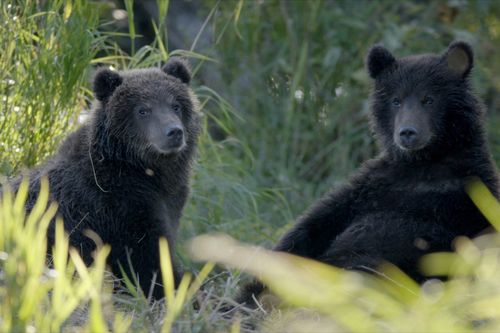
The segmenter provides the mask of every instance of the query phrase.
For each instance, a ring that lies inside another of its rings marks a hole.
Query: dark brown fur
[[[159,69],[149,69],[115,72],[105,69],[98,71],[94,80],[94,91],[96,98],[91,119],[66,138],[56,155],[43,165],[30,172],[30,192],[26,209],[31,209],[38,195],[40,178],[45,175],[49,178],[51,198],[59,204],[59,215],[63,217],[65,228],[70,236],[70,244],[79,249],[86,263],[92,263],[92,252],[95,248],[94,241],[84,235],[84,230],[90,229],[97,233],[103,242],[112,246],[109,262],[113,272],[120,276],[119,264],[131,275],[127,255],[145,293],[150,290],[154,274],[160,273],[158,243],[160,236],[168,239],[172,254],[180,218],[189,193],[189,179],[192,161],[200,127],[197,100],[188,85],[190,78],[188,67],[183,61],[173,58],[168,62],[163,71]],[[171,126],[180,127],[183,135],[172,142],[168,137]],[[153,290],[154,298],[160,298],[163,294],[163,288],[157,285]],[[53,223],[48,234],[49,248],[54,242]],[[174,262],[174,269],[177,282],[182,271]],[[14,188],[18,186],[20,178],[13,182]],[[162,282],[158,274],[155,281]]]

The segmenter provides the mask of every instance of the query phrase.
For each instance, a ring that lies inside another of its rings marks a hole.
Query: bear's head
[[[369,51],[366,62],[368,73],[375,82],[372,98],[372,127],[384,150],[401,157],[423,159],[452,152],[465,147],[481,136],[481,108],[470,89],[468,80],[473,64],[473,53],[471,47],[464,42],[453,42],[441,55],[431,54],[418,55],[397,59],[383,46],[375,46]]]
[[[162,69],[142,69],[117,72],[106,68],[98,70],[94,78],[93,90],[96,98],[99,102],[96,111],[95,119],[99,134],[97,140],[104,142],[107,150],[116,150],[115,155],[123,151],[142,157],[146,156],[173,155],[183,152],[186,148],[195,144],[199,128],[199,121],[197,111],[197,100],[189,86],[191,76],[189,68],[186,62],[179,58],[171,58]]]

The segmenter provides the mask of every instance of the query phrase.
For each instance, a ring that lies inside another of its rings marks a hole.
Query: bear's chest
[[[444,214],[449,215],[460,211],[469,205],[469,200],[464,190],[462,181],[455,179],[435,179],[437,180],[412,181],[395,183],[391,182],[380,183],[375,187],[370,187],[363,191],[356,201],[355,214],[356,218],[363,218],[364,215],[381,214],[389,214],[398,216],[402,218],[433,220]]]

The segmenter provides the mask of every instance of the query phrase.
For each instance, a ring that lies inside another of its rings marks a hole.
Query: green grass
[[[153,25],[158,37],[149,45],[126,52],[115,41],[125,36],[113,31],[106,16],[111,4],[82,1],[58,1],[42,2],[23,0],[12,4],[1,1],[0,57],[0,174],[13,175],[46,159],[77,124],[78,115],[90,106],[89,78],[97,64],[123,69],[158,66],[175,54],[189,57],[194,69],[194,88],[203,107],[203,130],[192,185],[192,193],[181,224],[178,255],[193,279],[202,276],[202,288],[168,290],[167,307],[164,302],[151,303],[130,286],[126,293],[110,294],[110,278],[101,270],[106,247],[93,268],[85,269],[75,254],[67,255],[67,243],[60,229],[55,269],[45,267],[43,241],[47,220],[54,208],[45,213],[42,205],[30,221],[22,214],[22,199],[6,198],[0,205],[0,281],[0,331],[105,331],[157,331],[196,332],[312,330],[389,331],[422,330],[427,331],[498,330],[498,240],[494,237],[461,242],[457,255],[443,258],[453,265],[441,265],[443,259],[429,259],[429,267],[467,267],[451,273],[456,277],[445,284],[434,282],[419,288],[392,268],[385,272],[386,278],[378,279],[294,259],[277,257],[260,249],[261,259],[277,269],[241,267],[247,248],[221,239],[239,255],[228,262],[227,253],[207,250],[204,258],[228,263],[234,270],[216,266],[205,280],[202,265],[195,263],[184,246],[190,238],[206,233],[221,232],[241,241],[269,248],[294,221],[299,214],[330,187],[343,181],[361,162],[375,155],[376,147],[368,126],[370,82],[363,68],[363,58],[369,46],[381,41],[398,55],[442,50],[453,38],[462,38],[472,43],[476,52],[475,86],[489,108],[490,139],[495,160],[500,161],[499,101],[500,39],[500,7],[497,1],[445,2],[438,1],[397,3],[390,1],[203,1],[198,9],[206,18],[203,32],[211,34],[213,43],[200,43],[201,32],[188,50],[169,50],[165,20],[169,3],[160,0],[161,9]],[[248,277],[240,269],[266,275],[265,279],[288,305],[265,315],[262,310],[244,312],[231,318],[221,311]],[[139,39],[141,33],[130,26],[128,38]],[[496,207],[490,202],[479,200],[479,206]],[[315,299],[316,303],[305,303],[305,299]]]
[[[90,63],[101,46],[102,40],[96,33],[98,15],[86,1],[51,1],[50,8],[42,8],[38,1],[22,0],[15,5],[7,1],[1,1],[0,8],[1,25],[0,52],[0,172],[10,174],[25,166],[31,166],[42,161],[50,154],[76,122],[76,117],[85,106],[87,75]]]
[[[421,269],[429,276],[450,276],[448,281],[431,279],[420,286],[393,265],[386,264],[374,275],[344,270],[314,261],[282,253],[278,253],[256,247],[244,246],[225,236],[199,236],[192,241],[191,250],[194,258],[203,261],[209,260],[246,271],[262,280],[279,299],[267,295],[262,298],[263,307],[280,306],[281,310],[266,318],[261,328],[267,331],[306,332],[310,331],[375,332],[497,332],[500,328],[500,312],[498,308],[500,297],[500,283],[498,279],[500,272],[500,238],[497,232],[472,240],[462,237],[455,240],[456,253],[433,253],[423,258]],[[478,178],[468,183],[467,192],[498,232],[500,225],[500,204]]]
[[[55,244],[51,257],[52,267],[46,266],[45,255],[47,251],[46,238],[48,225],[55,215],[58,207],[54,204],[48,204],[48,181],[44,180],[42,184],[41,194],[31,213],[27,217],[24,211],[24,203],[27,197],[28,183],[24,182],[15,198],[6,190],[0,203],[0,252],[2,256],[0,268],[2,273],[0,287],[1,302],[0,309],[1,317],[0,330],[5,332],[38,331],[59,331],[75,310],[89,302],[91,315],[85,326],[93,331],[106,330],[107,326],[103,319],[102,304],[111,300],[110,288],[103,289],[105,259],[110,250],[109,246],[104,246],[95,257],[95,261],[92,267],[87,269],[75,249],[68,250],[68,240],[64,232],[62,221],[57,222]],[[122,327],[119,318],[115,325]]]

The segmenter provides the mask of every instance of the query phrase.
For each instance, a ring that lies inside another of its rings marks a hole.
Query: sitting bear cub
[[[490,225],[463,190],[470,176],[478,176],[498,198],[498,175],[489,153],[483,122],[484,114],[482,106],[470,88],[469,76],[473,65],[473,53],[469,45],[463,42],[454,42],[442,55],[426,54],[396,59],[389,51],[380,46],[373,47],[367,57],[367,71],[375,83],[372,98],[371,124],[382,150],[375,159],[367,161],[345,185],[332,191],[312,206],[284,236],[274,249],[314,259],[346,269],[373,271],[385,260],[394,264],[421,283],[425,278],[418,270],[418,259],[430,252],[451,250],[453,240],[460,235],[472,237]],[[253,306],[252,294],[258,295],[264,287],[258,282],[245,286],[240,299]]]
[[[96,99],[92,117],[64,141],[57,154],[40,167],[30,171],[30,189],[27,205],[28,211],[32,208],[38,196],[41,176],[49,179],[51,200],[58,203],[58,214],[63,217],[65,228],[69,235],[70,245],[78,249],[87,265],[91,263],[95,242],[85,235],[85,230],[90,229],[98,235],[104,243],[112,245],[108,261],[114,273],[120,276],[120,265],[131,278],[129,259],[138,278],[141,288],[147,295],[151,288],[154,275],[157,282],[161,282],[158,241],[161,236],[167,238],[172,254],[180,217],[189,192],[189,174],[200,128],[197,99],[189,87],[190,73],[186,63],[178,58],[171,58],[163,69],[145,69],[116,72],[106,69],[99,70],[95,75],[93,88]],[[162,298],[163,288],[157,283],[152,291],[154,298]],[[49,250],[54,243],[54,226],[52,222],[48,232]],[[174,272],[177,284],[181,273],[180,269],[174,264]],[[18,188],[21,178],[12,182],[14,190]]]

